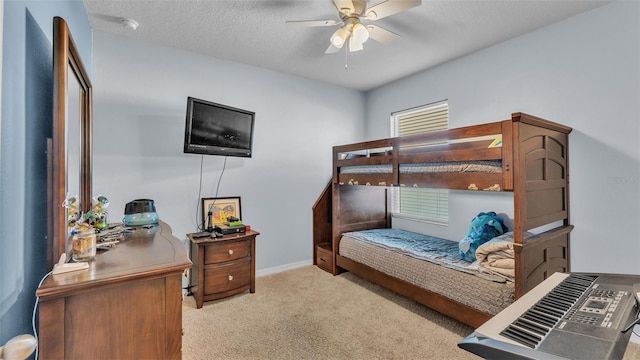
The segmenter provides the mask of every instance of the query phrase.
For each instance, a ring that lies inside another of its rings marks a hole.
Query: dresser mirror
[[[50,199],[49,243],[50,247],[49,266],[50,270],[64,252],[69,259],[71,251],[69,219],[74,217],[70,208],[65,205],[68,198],[75,197],[77,201],[74,205],[78,214],[91,210],[92,175],[92,86],[78,50],[65,20],[59,17],[54,17],[53,22],[53,135],[50,145]]]

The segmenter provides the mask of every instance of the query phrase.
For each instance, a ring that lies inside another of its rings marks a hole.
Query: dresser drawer
[[[249,287],[251,280],[251,262],[248,258],[246,261],[240,261],[221,265],[211,266],[204,269],[204,295],[207,295],[224,292],[242,287]]]
[[[216,243],[205,246],[204,264],[212,264],[226,262],[248,257],[250,254],[251,244],[249,240],[244,240],[240,241]]]
[[[325,247],[321,246],[316,246],[316,262],[317,266],[327,271],[332,272],[333,270],[333,255],[331,251]]]

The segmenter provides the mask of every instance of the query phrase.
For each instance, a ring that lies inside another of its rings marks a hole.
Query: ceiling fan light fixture
[[[352,52],[359,51],[363,50],[363,44],[362,42],[358,42],[356,38],[353,36],[351,36],[349,40],[349,51]]]
[[[360,23],[358,23],[353,26],[352,34],[351,38],[356,42],[360,44],[362,44],[367,41],[369,37],[369,33],[365,26]]]
[[[331,37],[330,40],[331,44],[337,48],[342,48],[342,47],[346,41],[348,36],[349,36],[349,32],[343,27],[342,27],[338,29],[337,29]]]

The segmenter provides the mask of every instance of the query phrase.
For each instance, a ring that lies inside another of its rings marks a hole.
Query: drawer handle
[[[232,281],[233,280],[233,276],[231,275],[229,275],[228,278],[229,281]]]
[[[326,262],[326,260],[324,258],[320,258],[320,259],[322,262]]]
[[[229,255],[232,255],[233,254],[233,250],[231,249],[229,249],[228,252]]]

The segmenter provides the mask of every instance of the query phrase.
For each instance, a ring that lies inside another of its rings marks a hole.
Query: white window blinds
[[[448,199],[449,191],[445,189],[413,188],[395,188],[392,194],[393,214],[400,217],[444,223],[448,222]],[[444,101],[398,112],[391,114],[391,136],[402,136],[445,129],[448,129],[448,103]]]

